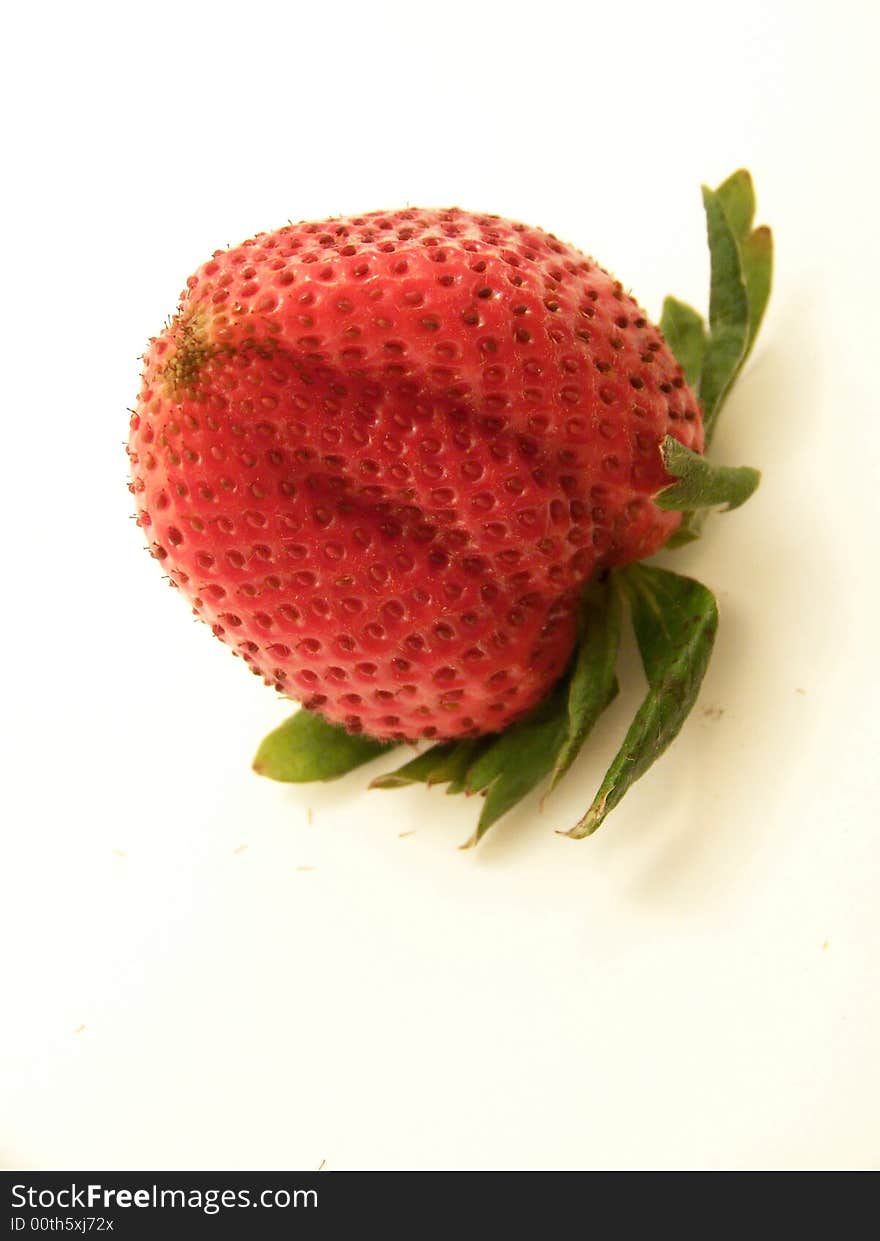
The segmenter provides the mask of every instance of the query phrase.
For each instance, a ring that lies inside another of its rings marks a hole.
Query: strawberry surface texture
[[[651,498],[670,482],[659,448],[667,435],[699,453],[704,448],[700,405],[661,334],[617,281],[583,253],[536,228],[462,210],[405,210],[287,226],[215,255],[190,278],[174,320],[149,345],[128,444],[137,516],[155,558],[215,634],[275,689],[352,732],[392,741],[459,738],[502,731],[544,697],[566,668],[575,643],[578,598],[594,573],[652,555],[679,525],[680,515],[657,507]]]

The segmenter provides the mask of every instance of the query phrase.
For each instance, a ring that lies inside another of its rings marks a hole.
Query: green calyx
[[[670,296],[665,299],[660,326],[688,381],[697,391],[703,412],[705,444],[709,449],[722,406],[753,346],[767,306],[772,282],[773,252],[772,234],[766,226],[753,228],[756,205],[752,178],[747,170],[737,170],[716,189],[702,188],[710,257],[710,295],[708,331],[699,312]],[[749,467],[734,468],[714,465],[667,438],[661,448],[665,468],[677,481],[653,497],[658,507],[682,512],[682,522],[667,544],[671,549],[699,539],[708,509],[721,504],[732,510],[746,501],[758,485],[760,474]]]
[[[449,793],[480,794],[484,798],[476,828],[462,848],[473,847],[503,815],[542,783],[550,793],[573,764],[598,720],[618,692],[616,667],[625,615],[629,613],[648,689],[590,806],[565,836],[578,840],[593,834],[632,786],[675,739],[691,711],[710,660],[718,624],[717,602],[709,589],[690,578],[653,565],[633,564],[587,584],[580,603],[578,640],[566,672],[542,703],[501,734],[430,746],[396,769],[373,779],[370,788],[390,790],[418,784],[443,784]],[[767,304],[772,276],[772,238],[768,228],[753,228],[755,198],[750,173],[740,169],[715,190],[703,189],[711,263],[709,327],[695,310],[670,296],[664,303],[660,327],[702,404],[707,448],[723,404],[754,343]],[[349,734],[303,708],[263,741],[253,765],[256,771],[272,779],[291,782],[333,779],[387,752],[392,745]],[[661,446],[663,465],[674,481],[653,498],[659,509],[682,512],[682,524],[666,546],[681,546],[699,537],[706,514],[713,508],[736,509],[756,490],[761,476],[755,468],[717,465],[668,436]]]

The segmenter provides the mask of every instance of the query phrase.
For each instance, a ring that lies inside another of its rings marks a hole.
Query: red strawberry
[[[667,434],[699,452],[704,445],[700,408],[664,338],[613,278],[578,251],[536,228],[467,212],[411,209],[286,227],[215,255],[189,280],[176,318],[149,347],[129,448],[139,521],[165,570],[216,634],[273,686],[353,731],[388,739],[449,738],[501,730],[544,697],[569,660],[575,637],[575,604],[584,582],[598,569],[651,555],[679,525],[679,514],[660,510],[650,498],[669,481],[658,450]]]

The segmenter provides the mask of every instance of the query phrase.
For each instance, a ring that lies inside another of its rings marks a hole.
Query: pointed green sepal
[[[709,508],[682,512],[682,520],[678,528],[674,531],[665,544],[665,549],[674,550],[699,540],[702,534],[706,518],[710,512]]]
[[[708,450],[723,403],[751,351],[766,310],[772,284],[773,238],[767,226],[753,227],[757,202],[750,172],[740,168],[713,190],[702,187],[711,263],[709,333],[704,339],[699,372],[694,361],[699,344],[697,312],[671,298],[665,299],[661,327],[688,380],[696,388],[702,406],[705,444]],[[720,466],[712,479],[705,469],[696,465],[689,473],[688,486],[684,480],[660,493],[656,501],[661,508],[682,510],[682,523],[666,544],[671,549],[699,539],[707,512],[696,504],[726,503],[729,508],[739,506],[757,486],[758,473],[745,468],[733,473]],[[687,508],[689,488],[714,496],[730,488],[731,498],[694,500],[694,508]]]
[[[448,792],[462,791],[463,780],[471,763],[479,752],[487,743],[484,738],[474,740],[454,741],[437,744],[422,752],[398,769],[379,776],[371,782],[370,788],[389,790],[408,786],[417,783],[424,783],[429,786],[446,783],[450,785]]]
[[[343,728],[329,723],[319,715],[302,708],[263,739],[253,762],[253,771],[276,781],[296,783],[332,780],[385,753],[395,744],[347,733]]]
[[[676,738],[695,701],[712,652],[718,621],[717,605],[710,591],[694,580],[660,569],[635,564],[623,571],[633,617],[633,623],[649,689],[586,815],[566,835],[579,840],[592,834],[631,787]]]
[[[716,188],[715,193],[721,204],[731,229],[738,242],[747,237],[752,231],[756,209],[756,198],[751,173],[745,169],[738,169]]]
[[[608,575],[605,581],[597,581],[588,585],[582,598],[580,620],[580,637],[568,685],[566,707],[568,718],[567,730],[556,755],[550,788],[551,792],[568,770],[580,751],[586,738],[601,714],[618,693],[615,671],[621,636],[623,604],[620,589],[615,575]]]
[[[749,324],[748,300],[738,241],[726,217],[722,203],[717,193],[704,186],[702,190],[711,262],[710,285],[710,334],[704,358],[699,390],[706,440],[710,440],[721,405],[745,354]]]
[[[745,352],[740,367],[744,363],[749,354],[762,322],[772,288],[773,256],[773,240],[771,230],[763,225],[742,240],[741,246],[743,271],[749,304],[749,328]]]
[[[698,312],[688,305],[668,295],[664,301],[659,327],[669,346],[683,370],[687,383],[695,388],[699,384],[707,342],[705,324]]]
[[[493,824],[537,786],[552,770],[561,743],[567,732],[567,717],[565,711],[565,687],[555,690],[536,711],[498,736],[468,771],[465,786],[467,792],[485,792],[486,797],[476,829],[461,848],[473,848]]]
[[[667,511],[685,511],[724,505],[726,511],[737,508],[746,502],[758,487],[761,476],[759,471],[748,466],[731,467],[714,464],[701,455],[690,450],[673,437],[667,436],[661,446],[661,454],[666,471],[678,480],[655,495],[653,500],[657,507]]]

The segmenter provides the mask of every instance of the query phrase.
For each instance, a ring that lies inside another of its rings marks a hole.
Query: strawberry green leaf
[[[484,751],[495,742],[493,736],[483,737],[473,740],[459,741],[452,761],[447,766],[448,775],[445,777],[448,781],[447,795],[453,795],[463,793],[470,795],[471,791],[468,786],[468,776],[472,765]]]
[[[464,787],[464,778],[471,763],[486,743],[485,739],[447,742],[432,746],[398,769],[380,776],[371,782],[370,788],[389,790],[407,786],[416,783],[435,784],[450,783],[449,793],[462,791]]]
[[[556,755],[552,776],[551,791],[568,770],[600,715],[618,693],[615,668],[619,648],[622,620],[622,600],[615,576],[611,575],[603,582],[596,581],[587,587],[581,605],[581,631],[578,647],[568,685],[567,701],[568,729]]]
[[[444,764],[457,748],[457,743],[449,742],[433,746],[421,753],[399,768],[376,777],[368,787],[389,790],[404,787],[417,783],[435,784],[442,781],[435,773],[441,770]]]
[[[710,439],[723,400],[744,357],[749,327],[748,298],[742,267],[739,243],[729,223],[718,194],[703,186],[703,196],[711,263],[710,292],[710,335],[704,358],[699,390],[707,444]]]
[[[588,812],[566,835],[578,840],[592,834],[640,776],[644,774],[677,736],[695,701],[712,652],[718,620],[717,605],[710,591],[694,580],[660,569],[633,564],[622,573],[630,602],[635,633],[649,686],[649,690]]]
[[[769,228],[762,225],[741,242],[742,265],[749,305],[749,328],[743,363],[749,354],[763,319],[771,290],[773,262],[773,238]]]
[[[752,229],[755,212],[755,193],[750,173],[740,169],[725,180],[714,192],[703,187],[711,262],[710,335],[705,348],[698,389],[704,415],[705,442],[708,448],[724,399],[751,350],[766,309],[772,282],[773,250],[772,235],[767,227]],[[661,508],[683,509],[681,525],[668,541],[668,548],[683,546],[699,538],[707,514],[688,505],[726,503],[729,509],[745,501],[757,485],[757,473],[744,469],[733,474],[723,469],[710,476],[704,468],[694,464],[682,482],[661,492],[656,501]],[[692,382],[688,369],[682,361],[688,380]],[[704,488],[705,494],[701,500],[698,493]],[[733,495],[723,494],[729,487]]]
[[[707,341],[705,327],[702,317],[692,307],[668,295],[664,301],[659,327],[683,371],[688,384],[694,387],[699,383]]]
[[[555,690],[524,719],[501,734],[458,742],[441,743],[418,755],[398,770],[377,777],[369,787],[389,790],[420,782],[428,784],[448,783],[448,794],[488,792],[477,829],[465,848],[474,845],[491,825],[524,796],[551,770],[561,741],[567,734],[566,689],[564,685]]]
[[[740,368],[745,360],[757,335],[769,297],[772,277],[772,234],[766,226],[753,230],[753,225],[756,207],[754,189],[750,173],[742,168],[730,176],[716,191],[729,225],[739,247],[743,277],[747,294],[749,322],[746,344]]]
[[[709,511],[707,508],[690,511],[683,511],[682,520],[678,528],[674,531],[665,544],[666,548],[672,550],[689,544],[696,541],[701,537],[704,524]]]
[[[487,739],[489,743],[477,757],[468,770],[464,790],[471,794],[485,791],[504,771],[511,757],[517,756],[525,748],[525,741],[533,732],[547,724],[551,724],[562,732],[567,728],[567,681],[563,680],[534,708],[525,716],[503,732]]]
[[[350,734],[340,727],[329,723],[320,716],[303,708],[266,736],[259,747],[253,763],[254,771],[275,781],[298,783],[329,780],[339,777],[386,752],[393,744]]]
[[[715,191],[723,209],[729,225],[739,244],[751,233],[756,209],[755,193],[751,175],[747,169],[740,169],[729,176]]]
[[[474,847],[492,825],[535,787],[551,772],[561,743],[567,734],[564,687],[553,692],[537,711],[499,736],[469,769],[466,780],[466,792],[486,792],[486,799],[475,831],[462,848]]]
[[[661,455],[667,472],[677,478],[678,482],[663,489],[653,497],[654,503],[661,509],[669,511],[683,511],[725,505],[726,511],[739,507],[753,494],[760,481],[760,472],[752,467],[731,467],[716,465],[684,446],[672,436],[666,436],[661,446]]]
[[[765,313],[772,282],[773,254],[772,234],[767,227],[752,229],[755,212],[755,197],[751,176],[745,169],[733,174],[713,192],[704,187],[703,192],[711,259],[710,334],[700,385],[700,398],[703,405],[707,444],[711,437],[722,402],[752,348]]]

